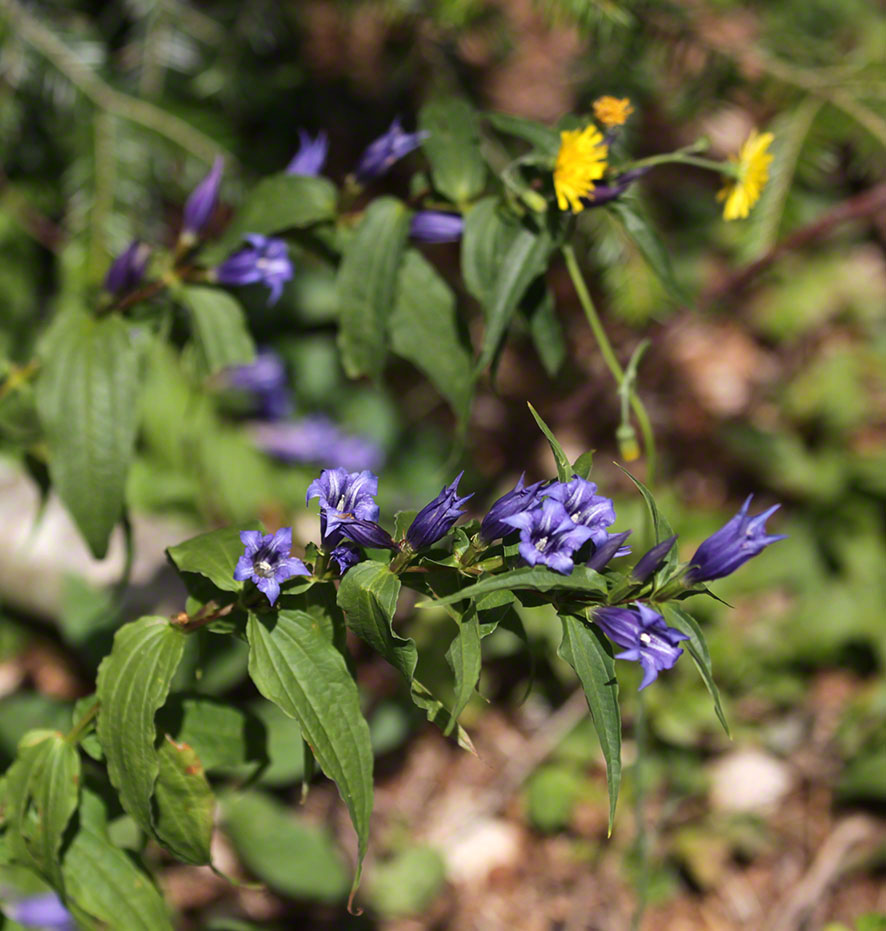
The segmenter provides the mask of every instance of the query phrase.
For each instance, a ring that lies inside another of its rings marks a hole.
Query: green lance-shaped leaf
[[[658,507],[652,492],[629,472],[616,463],[617,467],[627,475],[641,493],[652,520],[656,544],[674,535],[673,529]],[[668,575],[676,565],[678,560],[677,547],[672,547],[667,556],[662,567],[657,574],[663,576]]]
[[[234,580],[233,575],[238,559],[245,551],[239,535],[242,530],[261,530],[261,525],[256,522],[249,522],[241,526],[224,528],[199,535],[167,549],[168,557],[180,572],[199,574],[210,580],[216,587],[224,591],[235,592],[241,591],[245,583]]]
[[[552,247],[551,236],[545,231],[535,231],[523,225],[501,261],[487,308],[487,326],[479,359],[477,363],[477,370],[482,371],[490,364],[497,351],[520,301],[534,279],[544,272]]]
[[[552,159],[556,157],[560,147],[560,133],[553,129],[542,124],[520,117],[505,113],[495,112],[490,112],[484,115],[497,131],[526,140],[542,155]]]
[[[211,862],[210,846],[212,834],[215,799],[198,756],[188,744],[175,742],[167,736],[157,750],[159,770],[155,788],[155,831],[162,844],[179,859],[190,864],[203,865]]]
[[[567,354],[566,341],[562,325],[556,312],[554,297],[551,290],[540,278],[537,283],[530,288],[521,304],[522,309],[528,317],[530,335],[534,346],[545,370],[550,377],[555,377],[561,369]]]
[[[473,388],[472,358],[459,336],[455,297],[451,289],[419,252],[411,249],[406,252],[400,269],[396,301],[389,320],[389,329],[393,351],[413,363],[424,373],[447,400],[461,422],[467,417]]]
[[[211,375],[229,366],[247,364],[255,359],[255,346],[241,305],[232,295],[221,289],[201,286],[184,286],[176,293],[190,313],[191,324],[201,375]]]
[[[59,891],[64,891],[59,864],[59,854],[65,830],[78,805],[80,774],[80,760],[76,748],[56,732],[38,730],[27,733],[19,745],[18,756],[7,772],[4,804],[10,850],[17,861],[34,869]]]
[[[726,734],[731,737],[730,730],[721,704],[720,693],[713,676],[711,659],[703,633],[695,618],[679,605],[671,602],[660,605],[661,610],[667,624],[687,635],[689,639],[681,644],[691,656],[712,699],[715,712]]]
[[[53,329],[52,337],[44,342],[43,366],[37,385],[37,409],[48,446],[50,475],[54,486],[68,508],[94,555],[99,558],[105,556],[111,531],[123,514],[125,485],[137,428],[137,397],[139,382],[139,355],[132,343],[127,325],[116,315],[97,320],[78,313],[67,314]]]
[[[454,604],[465,599],[475,600],[492,592],[517,590],[522,589],[544,592],[554,590],[575,592],[584,595],[596,594],[605,597],[606,589],[605,579],[598,573],[584,566],[576,566],[570,575],[564,575],[546,567],[540,566],[531,567],[526,566],[487,577],[454,593],[439,599],[419,602],[416,607],[430,607]]]
[[[260,692],[299,724],[303,738],[308,742],[323,772],[335,782],[347,806],[358,837],[358,862],[351,895],[358,886],[367,845],[373,794],[372,774],[373,758],[368,725],[361,711],[357,687],[340,652],[318,628],[312,616],[300,610],[282,610],[275,614],[250,614],[247,627],[249,646],[249,674]]]
[[[422,146],[430,162],[432,178],[436,189],[455,203],[460,205],[475,199],[483,190],[486,179],[486,165],[480,153],[480,138],[477,114],[471,105],[465,100],[457,98],[446,98],[429,102],[421,109],[418,122],[421,129],[429,133]]]
[[[394,198],[381,197],[371,203],[348,245],[338,271],[337,288],[340,315],[338,341],[345,371],[352,379],[363,374],[378,378],[384,367],[386,350],[388,317],[394,302],[399,267],[408,232],[409,218],[404,205]]]
[[[220,798],[224,829],[238,854],[250,871],[272,888],[292,898],[325,902],[339,902],[348,892],[348,874],[334,839],[327,829],[307,823],[272,797],[262,792],[226,794]]]
[[[687,299],[685,292],[676,279],[669,255],[658,233],[647,217],[643,215],[634,199],[619,198],[606,205],[605,209],[616,216],[621,223],[626,235],[635,245],[672,299],[679,303],[686,303]]]
[[[535,409],[531,403],[527,402],[530,411],[537,424],[549,443],[554,457],[558,476],[558,481],[563,482],[569,482],[572,476],[572,468],[566,455],[556,437]]]
[[[99,667],[96,694],[101,704],[96,729],[106,757],[109,778],[119,794],[123,807],[147,833],[153,833],[153,817],[151,799],[160,765],[155,748],[156,731],[154,716],[165,700],[183,653],[186,636],[162,617],[148,615],[117,630],[112,650]]]
[[[103,801],[84,788],[80,807],[77,829],[64,853],[62,867],[67,905],[81,928],[91,931],[172,931],[173,927],[162,897],[147,874],[138,868],[126,852],[113,844],[108,837]]]
[[[467,212],[461,244],[461,267],[463,279],[468,290],[483,306],[484,313],[488,313],[488,307],[502,261],[521,228],[517,219],[505,210],[502,200],[497,197],[488,197],[480,200]]]
[[[570,615],[561,615],[563,634],[558,653],[576,672],[585,694],[606,763],[609,798],[609,832],[611,835],[621,778],[621,722],[614,660],[608,643],[598,628]]]
[[[335,218],[337,206],[337,189],[327,178],[292,175],[279,173],[261,179],[247,196],[220,241],[207,250],[208,261],[217,262],[239,247],[245,235],[251,233],[271,235],[295,228],[305,228]]]
[[[452,723],[456,721],[474,694],[481,672],[481,638],[486,632],[481,632],[477,608],[472,603],[458,622],[458,632],[451,642],[446,654],[447,661],[453,671],[455,682],[455,694],[451,711]]]
[[[371,646],[395,667],[410,683],[413,678],[418,658],[415,643],[412,639],[399,637],[392,629],[392,621],[396,608],[401,586],[399,577],[390,571],[386,564],[372,561],[366,561],[355,566],[346,573],[340,584],[337,600],[345,615],[348,627]]]
[[[409,684],[411,698],[416,705],[424,710],[429,720],[446,733],[450,732],[456,717],[420,682],[414,676],[418,656],[414,640],[400,637],[393,631],[392,622],[400,590],[400,580],[385,564],[372,561],[366,561],[350,569],[341,582],[338,594],[338,604],[345,613],[348,627],[378,652],[402,674]],[[459,725],[455,731],[459,745],[470,752],[474,752],[473,744],[465,731]]]

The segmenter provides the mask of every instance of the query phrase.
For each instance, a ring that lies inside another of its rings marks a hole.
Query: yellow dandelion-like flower
[[[573,213],[579,213],[585,208],[580,199],[593,197],[594,181],[602,178],[607,166],[608,149],[599,130],[591,125],[581,130],[561,131],[561,143],[553,175],[553,180],[559,208],[564,211],[571,208]]]
[[[769,174],[769,166],[774,156],[767,151],[774,138],[772,133],[759,134],[753,129],[740,150],[737,160],[734,156],[731,160],[737,164],[737,175],[718,192],[717,199],[725,202],[723,213],[724,219],[728,221],[747,217],[751,208],[758,200],[768,180]]]
[[[624,125],[628,117],[634,110],[628,98],[621,99],[610,96],[602,96],[593,102],[593,109],[595,118],[606,127],[619,126]]]

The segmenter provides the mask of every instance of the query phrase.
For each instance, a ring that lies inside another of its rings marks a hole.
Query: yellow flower
[[[571,208],[572,212],[577,213],[584,209],[581,198],[593,197],[594,181],[602,178],[607,166],[608,149],[599,130],[591,125],[581,130],[561,131],[561,143],[553,175],[553,180],[559,208],[564,211]]]
[[[611,96],[603,96],[594,101],[593,108],[595,118],[601,123],[608,127],[623,125],[630,114],[634,111],[628,98],[619,99]]]
[[[740,150],[737,160],[734,156],[731,160],[737,164],[737,176],[726,184],[717,194],[718,201],[725,200],[723,215],[726,221],[747,217],[752,206],[757,202],[768,180],[769,174],[769,166],[774,156],[767,151],[774,138],[772,133],[759,134],[753,129]]]

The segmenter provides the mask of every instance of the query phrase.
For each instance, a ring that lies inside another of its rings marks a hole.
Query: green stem
[[[598,314],[579,267],[573,247],[570,243],[565,243],[561,248],[572,282],[589,324],[605,361],[617,384],[621,386],[625,377],[625,373],[616,356]],[[630,403],[642,434],[647,460],[647,483],[650,487],[654,484],[657,458],[654,436],[650,420],[642,401],[635,392],[631,392]]]
[[[97,700],[84,714],[68,734],[64,738],[66,742],[76,745],[87,729],[99,712],[100,704]]]
[[[647,729],[644,696],[640,691],[637,695],[637,712],[635,724],[636,760],[634,767],[636,838],[636,849],[639,862],[639,874],[637,880],[637,904],[632,918],[631,927],[632,931],[638,931],[647,903],[649,879],[649,839],[647,834],[645,816],[645,803],[646,791],[644,765],[647,748]]]
[[[686,164],[724,174],[735,175],[736,171],[734,164],[730,162],[725,162],[702,158],[677,151],[679,152],[665,153],[630,162],[624,166],[624,170],[628,171],[640,168],[647,168],[670,163]]]

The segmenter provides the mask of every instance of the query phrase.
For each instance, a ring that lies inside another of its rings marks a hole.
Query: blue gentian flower
[[[592,528],[574,523],[569,514],[560,502],[548,497],[538,508],[505,518],[505,523],[520,530],[519,554],[530,565],[541,563],[563,574],[570,575],[574,568],[573,555],[593,534]]]
[[[395,118],[387,132],[372,142],[365,150],[355,170],[355,177],[363,184],[384,175],[394,163],[418,147],[429,134],[426,130],[408,134],[403,130],[399,118]]]
[[[777,504],[755,517],[748,517],[748,511],[753,495],[749,495],[738,513],[700,545],[691,560],[686,579],[691,583],[713,580],[728,575],[772,543],[785,539],[787,535],[767,535],[765,525],[766,521],[781,506]]]
[[[249,244],[231,255],[213,271],[215,280],[224,285],[244,285],[261,283],[270,289],[269,304],[275,303],[282,294],[284,283],[293,278],[293,268],[286,243],[282,240],[257,234],[248,234],[245,238]]]
[[[117,295],[125,293],[131,290],[141,281],[150,258],[151,247],[135,239],[114,261],[107,272],[104,282],[105,289],[112,294]]]
[[[262,349],[256,356],[254,361],[246,365],[232,367],[227,370],[227,382],[231,387],[250,392],[256,396],[259,402],[261,415],[270,420],[279,420],[292,414],[292,405],[285,365],[279,355],[273,349]]]
[[[208,174],[197,186],[186,201],[183,213],[183,221],[182,238],[193,241],[203,231],[210,219],[216,207],[223,169],[223,158],[219,155],[215,160],[212,168]]]
[[[631,573],[634,579],[644,583],[661,566],[677,539],[677,535],[673,535],[652,547],[637,563]]]
[[[413,550],[419,550],[429,546],[441,539],[448,532],[463,513],[462,505],[473,496],[473,493],[460,498],[457,493],[457,486],[463,474],[463,470],[449,486],[444,487],[436,497],[418,512],[406,533],[406,541]]]
[[[76,931],[77,926],[73,918],[53,891],[24,898],[14,903],[4,905],[3,910],[7,917],[25,927],[43,929],[43,931]]]
[[[361,551],[351,543],[347,542],[343,542],[334,548],[330,554],[330,558],[337,563],[339,570],[339,574],[343,577],[346,572],[355,565],[359,563],[363,558]]]
[[[599,571],[607,565],[612,558],[630,554],[630,547],[622,545],[632,532],[631,529],[620,533],[610,534],[605,542],[599,545],[591,556],[587,563],[588,568]]]
[[[273,534],[263,535],[258,531],[244,531],[240,533],[240,538],[245,547],[244,555],[239,559],[232,577],[238,581],[252,580],[260,591],[266,595],[272,606],[280,593],[280,584],[293,576],[300,575],[309,576],[310,572],[301,560],[289,555],[292,544],[292,529],[284,526]]]
[[[525,474],[523,472],[514,489],[495,501],[482,521],[479,533],[480,538],[487,543],[506,536],[514,531],[514,527],[505,521],[508,517],[531,510],[537,506],[541,498],[543,481],[536,482],[528,486],[524,484]]]
[[[561,503],[574,523],[588,528],[592,531],[590,538],[596,547],[604,544],[609,536],[606,528],[615,522],[616,516],[612,501],[605,497],[596,494],[597,488],[596,484],[576,476],[567,483],[555,483],[543,491],[547,497]]]
[[[631,608],[609,607],[596,608],[592,617],[611,641],[626,648],[624,652],[616,654],[616,658],[640,662],[644,673],[639,689],[645,688],[655,680],[660,671],[672,668],[683,651],[676,644],[688,638],[686,634],[668,627],[662,616],[646,605],[638,603]]]
[[[299,129],[300,146],[298,150],[287,166],[285,174],[307,176],[315,176],[319,175],[325,163],[328,152],[328,137],[325,131],[320,131],[314,139],[306,131]]]
[[[251,426],[251,435],[257,446],[269,455],[286,462],[297,463],[326,463],[333,467],[340,467],[348,471],[377,470],[385,460],[381,448],[370,438],[346,433],[336,424],[326,416],[318,414],[287,422],[256,423]]]
[[[412,238],[429,243],[439,243],[454,242],[461,238],[464,227],[464,220],[460,214],[431,210],[423,210],[415,213],[412,217],[410,223],[410,234]]]
[[[349,473],[343,468],[323,470],[320,477],[309,485],[306,495],[306,504],[314,497],[319,498],[321,526],[321,544],[326,549],[334,548],[346,537],[356,543],[371,547],[397,549],[390,537],[376,522],[379,515],[379,508],[374,499],[377,493],[378,477],[366,469],[358,473]]]

